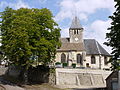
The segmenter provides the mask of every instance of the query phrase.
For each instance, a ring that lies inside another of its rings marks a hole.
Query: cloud
[[[16,8],[14,9],[25,8],[30,8],[28,4],[27,4],[21,0],[19,0],[16,4],[12,4],[16,6],[13,6]]]
[[[104,21],[100,20],[98,20],[94,21],[90,26],[85,26],[84,38],[92,39],[96,39],[105,49],[106,47],[106,51],[107,49],[110,53],[111,52],[111,48],[104,45],[103,43],[107,41],[105,38],[106,38],[106,33],[110,32],[106,29],[109,27],[110,27],[111,20]]]
[[[100,37],[105,38],[105,34],[108,30],[107,29],[110,25],[111,20],[104,21],[100,20],[98,20],[94,21],[90,26],[85,26],[86,31],[85,29],[86,33],[85,37],[88,38],[93,38]],[[89,32],[89,37],[88,35]]]
[[[0,8],[4,9],[4,8],[8,6],[15,9],[24,8],[30,8],[30,6],[26,3],[21,0],[19,0],[15,3],[16,2],[12,2],[14,3],[5,1],[0,2]]]
[[[69,28],[70,27],[61,29],[61,37],[69,37]]]
[[[43,4],[46,3],[47,0],[35,0],[40,2],[39,3]]]
[[[56,21],[61,21],[66,18],[70,18],[76,15],[77,14],[78,18],[79,16],[81,20],[87,20],[88,15],[95,13],[98,9],[107,9],[111,12],[115,11],[114,10],[114,0],[62,0],[59,5],[60,9],[59,13],[56,15]]]

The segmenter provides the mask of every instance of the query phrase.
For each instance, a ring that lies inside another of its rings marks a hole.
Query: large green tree
[[[52,62],[55,58],[56,50],[60,45],[59,36],[60,38],[60,29],[57,24],[53,19],[53,16],[50,10],[45,8],[41,9],[37,9],[33,8],[34,9],[21,8],[17,10],[14,10],[11,8],[6,7],[5,11],[1,12],[1,21],[2,19],[0,26],[1,24],[0,30],[1,28],[1,37],[2,41],[1,42],[2,44],[1,49],[4,54],[11,63],[19,66],[23,66],[27,68],[32,64],[37,61],[39,63],[44,64],[42,65],[47,65]]]
[[[110,31],[110,32],[106,34],[107,40],[109,42],[105,42],[105,44],[112,47],[112,56],[111,60],[110,60],[112,64],[112,68],[115,69],[120,69],[120,0],[113,0],[116,2],[115,9],[116,7],[116,11],[112,14],[114,15],[108,17],[112,20],[111,27],[107,29]]]

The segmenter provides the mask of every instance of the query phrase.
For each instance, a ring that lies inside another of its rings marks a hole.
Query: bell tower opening
[[[83,29],[80,23],[80,21],[78,17],[77,16],[73,18],[72,23],[69,29],[70,41],[70,43],[82,43],[83,41]]]

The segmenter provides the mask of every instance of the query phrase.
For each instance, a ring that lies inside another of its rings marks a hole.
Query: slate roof
[[[107,56],[111,55],[98,43],[95,39],[84,39],[84,43],[70,43],[69,40],[71,39],[67,38],[62,38],[60,39],[62,43],[62,46],[58,49],[56,50],[59,51],[68,51],[73,50],[80,51],[84,51],[85,49],[86,53],[86,54],[90,55],[91,54],[100,55],[98,54],[105,55],[109,55]]]
[[[86,51],[86,54],[93,54],[100,55],[98,54],[105,55],[109,55],[107,56],[111,55],[98,43],[95,39],[84,39],[84,43]]]
[[[104,54],[109,56],[110,54],[100,45],[97,41],[98,45],[98,46],[100,50],[100,52],[103,56]]]
[[[81,51],[85,50],[83,43],[70,43],[70,38],[60,38],[60,40],[62,43],[61,47],[58,49],[56,50],[59,51]]]
[[[60,41],[63,43],[69,43],[70,42],[70,38],[60,38]]]
[[[56,50],[59,51],[81,51],[85,50],[83,43],[62,43],[62,44],[60,48],[61,49]]]
[[[72,21],[72,23],[70,27],[70,29],[81,29],[82,27],[80,23],[80,21],[78,17],[74,17]]]

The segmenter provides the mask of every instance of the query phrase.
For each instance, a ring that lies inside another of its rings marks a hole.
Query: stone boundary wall
[[[118,90],[120,90],[120,69],[118,72]]]
[[[105,79],[110,75],[111,71],[100,70],[86,69],[73,69],[61,68],[57,68],[56,71],[56,85],[58,85],[62,86],[66,88],[99,88],[104,87],[102,88],[106,87],[106,83]]]
[[[32,70],[31,68],[29,72],[28,70],[28,77],[30,82],[34,82],[38,83],[36,82],[40,83],[44,83],[55,84],[55,73],[54,68],[49,69],[51,68],[42,69],[44,68],[33,68]],[[53,71],[53,72],[52,73],[52,71]]]
[[[7,67],[0,67],[0,75],[4,75],[8,69]]]
[[[49,67],[47,68],[48,67],[45,68],[41,66],[37,66],[39,67],[33,67],[28,70],[28,83],[35,84],[44,83],[48,83],[56,85],[55,84],[55,77],[56,77],[55,73],[55,69],[51,69]],[[6,77],[11,77],[15,79],[20,80],[22,82],[24,82],[24,74],[23,76],[24,73],[21,68],[18,68],[14,66],[10,66],[8,70],[7,71],[6,75],[8,76]],[[50,71],[52,70],[52,72]]]

